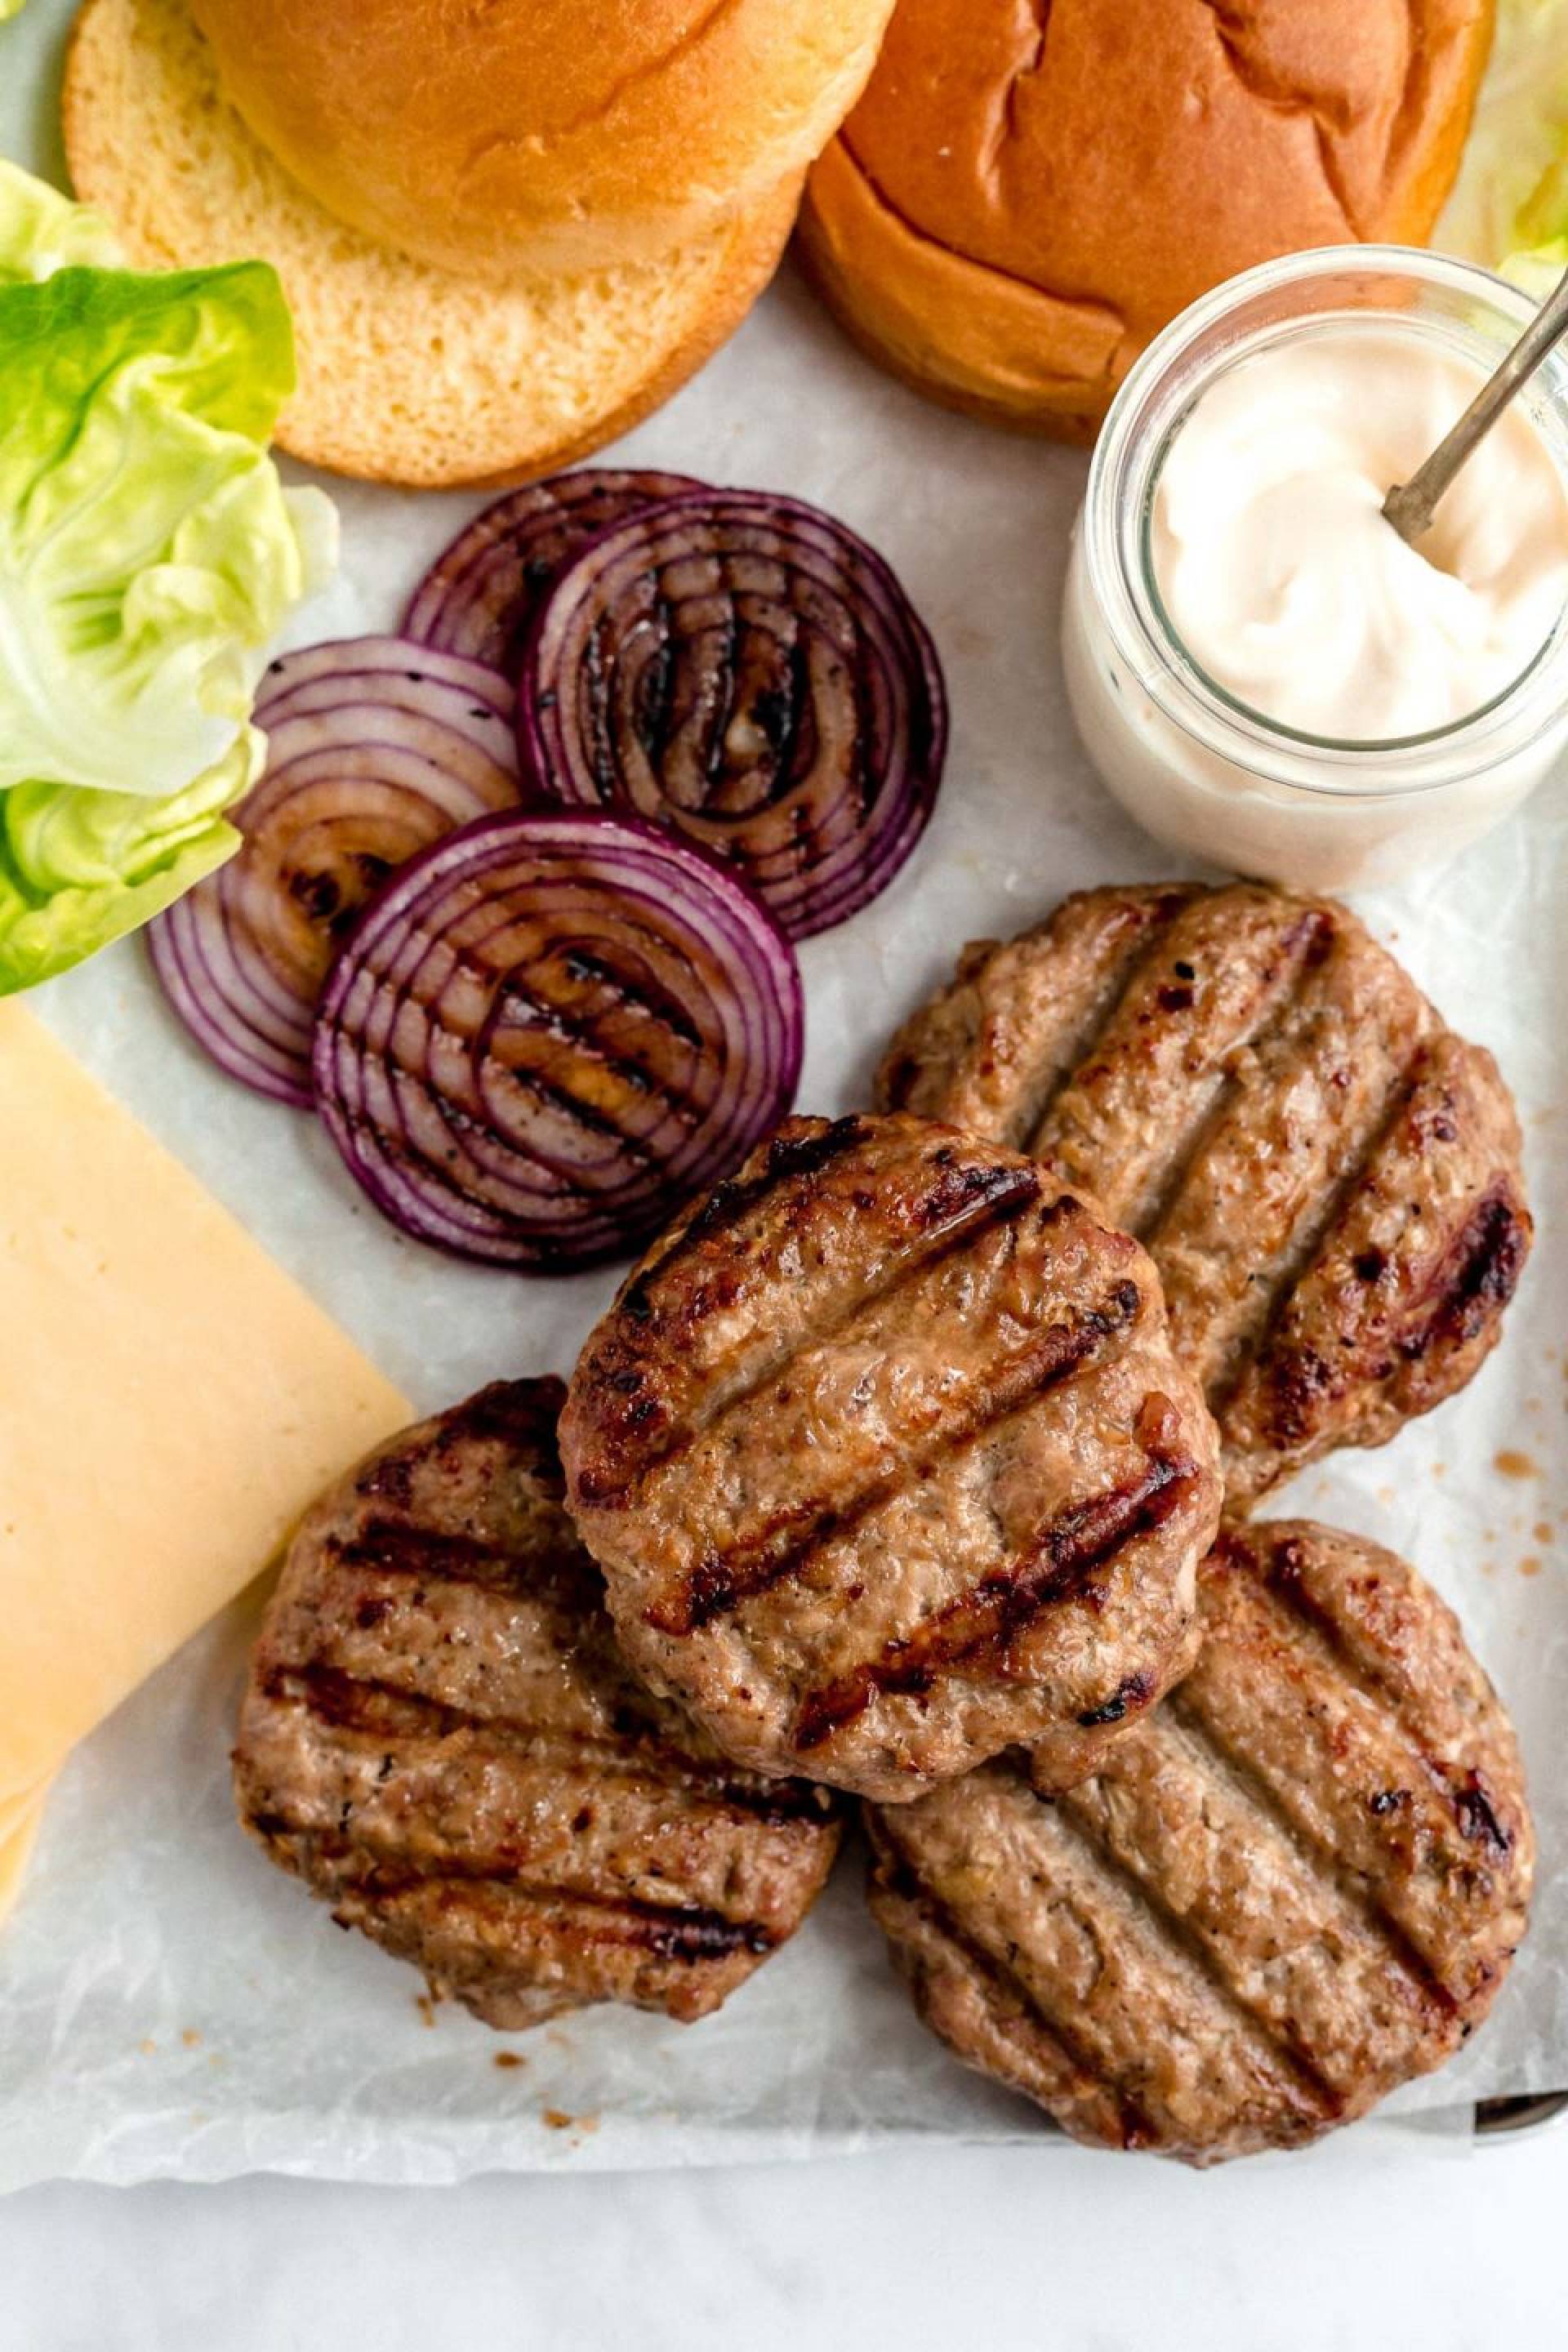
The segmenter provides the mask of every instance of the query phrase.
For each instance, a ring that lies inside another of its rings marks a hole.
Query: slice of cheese
[[[265,1566],[317,1491],[413,1415],[406,1401],[180,1164],[103,1091],[37,1021],[15,1003],[0,1003],[0,1801],[34,1791],[75,1744]]]

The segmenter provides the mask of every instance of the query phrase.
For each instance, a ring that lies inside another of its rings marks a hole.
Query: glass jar
[[[1374,885],[1450,857],[1518,806],[1556,762],[1568,741],[1568,611],[1520,677],[1489,704],[1433,732],[1380,742],[1318,737],[1279,724],[1232,697],[1200,667],[1179,638],[1160,597],[1151,559],[1152,510],[1162,466],[1184,417],[1217,375],[1260,349],[1370,316],[1408,336],[1429,338],[1489,374],[1533,314],[1529,297],[1477,266],[1420,249],[1361,246],[1317,249],[1250,269],[1192,305],[1149,346],[1122,383],[1100,434],[1075,534],[1063,619],[1063,653],[1069,699],[1087,751],[1110,792],[1148,831],[1174,848],[1243,873],[1316,890]],[[1559,347],[1519,395],[1568,491],[1568,355]]]

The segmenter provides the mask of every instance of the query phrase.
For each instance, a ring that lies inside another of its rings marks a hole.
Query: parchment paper
[[[1034,2111],[961,2069],[915,2022],[861,1906],[856,1851],[802,1934],[714,2019],[692,2030],[606,2011],[504,2042],[458,2011],[423,2011],[416,1977],[347,1934],[247,1844],[232,1821],[226,1757],[253,1600],[208,1630],[78,1753],[53,1796],[27,1891],[0,1945],[0,2188],[57,2174],[124,2182],[160,2173],[201,2179],[263,2167],[328,2177],[433,2182],[494,2167],[624,2166],[805,2154],[917,2135],[1037,2137]],[[799,1104],[825,1113],[858,1104],[886,1033],[971,938],[1012,931],[1075,886],[1169,873],[1172,863],[1112,809],[1074,742],[1055,654],[1058,600],[1084,460],[939,413],[862,364],[787,272],[725,352],[616,456],[817,499],[880,545],[936,634],[951,688],[955,729],[946,782],[927,841],[890,891],[847,927],[805,948],[810,1034]],[[1521,1725],[1542,1836],[1533,1930],[1492,2019],[1456,2064],[1395,2103],[1402,2112],[1568,2084],[1568,1793],[1561,1761],[1568,1636],[1564,1329],[1568,1281],[1563,1027],[1568,1013],[1568,793],[1560,781],[1458,867],[1362,906],[1443,1010],[1497,1051],[1521,1101],[1542,1238],[1500,1350],[1469,1391],[1374,1455],[1344,1457],[1279,1498],[1405,1550],[1452,1598]],[[568,1367],[615,1275],[543,1282],[462,1268],[397,1237],[360,1198],[315,1125],[223,1079],[165,1013],[133,942],[41,992],[42,1013],[426,1408],[446,1404],[488,1377]],[[344,573],[294,632],[300,640],[394,625],[408,585],[476,501],[332,486],[344,519]],[[0,37],[0,151],[57,172],[51,97],[69,0],[39,0]]]

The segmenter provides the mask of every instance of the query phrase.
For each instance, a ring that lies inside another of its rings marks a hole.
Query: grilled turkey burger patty
[[[1198,2163],[1310,2141],[1448,2058],[1490,2007],[1527,1921],[1534,1843],[1513,1731],[1450,1612],[1405,1563],[1373,1545],[1309,1522],[1229,1526],[1199,1575],[1204,1643],[1194,1671],[1152,1716],[1106,1753],[1095,1775],[1063,1796],[1041,1794],[1017,1752],[910,1807],[869,1811],[872,1906],[927,2022],[968,2063],[1031,2095],[1079,2139],[1175,2154]]]
[[[1043,1159],[1063,1182],[1087,1188],[1147,1245],[1163,1279],[1175,1349],[1197,1374],[1222,1430],[1228,1507],[1244,1507],[1285,1475],[1341,1444],[1376,1445],[1467,1383],[1493,1345],[1531,1245],[1516,1113],[1491,1055],[1450,1032],[1401,967],[1342,906],[1254,885],[1105,887],[1069,897],[1047,921],[1009,942],[966,949],[953,982],[904,1024],[885,1055],[877,1089],[882,1105],[950,1121]]]
[[[1139,1244],[1025,1157],[913,1118],[794,1119],[653,1246],[582,1352],[560,1426],[571,1509],[601,1568],[623,1649],[649,1683],[681,1698],[728,1753],[754,1771],[803,1772],[892,1804],[1015,1743],[1031,1742],[1040,1772],[1071,1780],[1186,1667],[1192,1654],[1195,1568],[1217,1524],[1216,1435],[1192,1381],[1172,1356],[1157,1276]]]
[[[500,1383],[392,1440],[324,1496],[301,1525],[261,1628],[242,1706],[234,1773],[241,1819],[273,1857],[363,1931],[495,2027],[515,2030],[596,2000],[620,2000],[689,2021],[714,2010],[800,1923],[828,1875],[840,1830],[826,1791],[736,1770],[677,1708],[644,1691],[618,1657],[595,1572],[563,1511],[555,1433],[563,1384],[543,1380]]]

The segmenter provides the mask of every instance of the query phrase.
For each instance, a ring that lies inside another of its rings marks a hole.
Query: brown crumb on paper
[[[571,2115],[555,2108],[546,2108],[542,2111],[542,2121],[547,2128],[557,2131],[570,2129],[575,2120]]]
[[[522,2068],[529,2063],[524,2055],[506,2049],[495,2053],[492,2063],[496,2068],[505,2070]]]
[[[198,2030],[188,2028],[182,2032],[182,2043],[187,2049],[195,2049],[200,2047],[203,2037]]]
[[[1510,1448],[1500,1449],[1494,1457],[1494,1466],[1500,1475],[1514,1479],[1522,1480],[1536,1477],[1541,1475],[1539,1465],[1528,1454]]]
[[[1528,1555],[1521,1559],[1519,1565],[1521,1574],[1528,1578],[1537,1576],[1542,1572],[1542,1561],[1537,1555]]]

